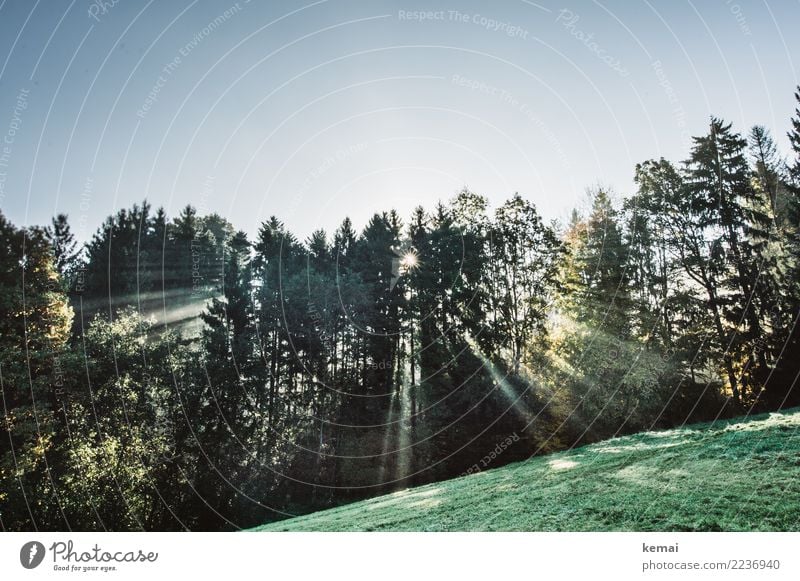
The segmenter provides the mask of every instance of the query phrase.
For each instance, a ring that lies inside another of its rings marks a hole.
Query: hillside
[[[259,531],[703,531],[800,530],[800,408],[787,411],[622,437],[472,475],[411,489],[259,527]]]

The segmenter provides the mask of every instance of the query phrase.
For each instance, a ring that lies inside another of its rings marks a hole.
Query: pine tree
[[[220,291],[221,297],[213,299],[202,318],[206,326],[202,336],[206,404],[202,412],[203,433],[199,445],[203,447],[209,464],[209,477],[198,485],[198,490],[210,504],[213,512],[229,519],[236,516],[235,508],[241,503],[246,504],[242,490],[250,485],[254,477],[251,445],[257,446],[259,425],[256,421],[261,409],[260,395],[263,391],[263,375],[258,372],[262,369],[257,352],[257,337],[251,299],[252,277],[250,245],[244,232],[237,232],[227,245],[224,263],[224,274]],[[216,516],[210,513],[206,518],[216,520]]]
[[[795,109],[794,116],[790,119],[791,129],[786,133],[789,139],[792,152],[792,156],[788,163],[788,201],[786,202],[788,219],[791,224],[796,230],[800,229],[800,85],[794,95],[799,107]]]
[[[757,193],[751,186],[749,168],[746,158],[746,141],[721,120],[712,118],[708,135],[694,138],[695,144],[690,158],[686,163],[687,190],[693,212],[712,250],[705,268],[708,274],[706,287],[714,316],[720,319],[716,324],[730,387],[734,400],[741,401],[741,382],[734,368],[734,359],[744,356],[743,351],[761,335],[761,323],[758,317],[756,297],[753,293],[758,272],[757,251],[746,237],[748,229],[768,230],[769,226]],[[735,329],[741,325],[744,330],[740,332]]]
[[[493,279],[495,285],[497,316],[492,320],[495,327],[492,337],[509,349],[514,372],[518,374],[526,349],[534,348],[537,341],[540,347],[544,346],[545,325],[557,287],[557,272],[559,268],[562,249],[554,230],[544,224],[534,206],[517,193],[496,211],[492,232],[492,261],[495,271]]]
[[[65,424],[71,386],[67,384],[69,355],[67,349],[73,313],[59,280],[50,241],[42,228],[16,229],[0,212],[0,383],[3,411],[0,422],[0,507],[4,527],[11,530],[60,529],[67,525],[65,503],[70,492],[59,486],[55,469],[68,436]]]
[[[784,163],[779,157],[776,144],[767,130],[762,126],[754,126],[751,130],[748,141],[750,158],[753,169],[753,185],[769,203],[768,211],[774,219],[784,215],[786,202],[784,188],[787,178],[784,174]]]
[[[768,339],[759,343],[758,349],[764,351],[771,359],[769,368],[761,370],[759,379],[766,387],[761,399],[768,409],[798,405],[800,401],[800,394],[796,388],[796,380],[800,371],[800,290],[796,282],[800,279],[800,109],[795,109],[788,135],[792,151],[788,164],[783,189],[786,201],[778,206],[777,225],[778,230],[773,243],[773,256],[780,259],[773,261],[777,275],[770,279],[779,283],[770,288],[772,299],[765,325],[770,331]],[[796,101],[800,104],[800,86],[794,94]]]
[[[108,217],[86,246],[85,300],[84,305],[86,310],[82,315],[85,319],[102,310],[107,313],[126,305],[136,304],[140,293],[150,290],[150,280],[143,276],[143,265],[141,261],[143,250],[148,244],[147,240],[150,227],[149,214],[149,205],[145,202],[140,206],[136,203],[129,209],[121,209],[113,216]]]
[[[693,229],[689,202],[685,199],[683,178],[673,164],[663,158],[644,162],[636,167],[635,181],[638,187],[637,195],[628,202],[629,221],[628,238],[630,249],[631,278],[638,305],[638,335],[652,345],[653,341],[662,348],[675,351],[692,366],[696,363],[702,367],[701,342],[692,341],[691,323],[699,312],[695,307],[702,298],[697,298],[697,290],[693,283],[687,285],[684,267],[688,267],[694,275],[694,267],[702,262],[703,253],[707,248],[702,241],[702,229]]]
[[[50,226],[45,229],[45,233],[53,249],[56,269],[60,275],[66,289],[70,289],[73,285],[76,274],[81,265],[80,261],[81,251],[68,223],[68,217],[64,214],[58,214],[52,221]]]
[[[193,271],[198,269],[202,261],[198,239],[201,232],[201,224],[194,207],[186,205],[172,222],[169,228],[169,250],[165,272],[165,283],[168,288],[191,289],[193,281]]]
[[[800,108],[795,108],[794,116],[790,119],[792,128],[787,134],[794,156],[794,158],[789,166],[791,175],[795,188],[800,187]],[[800,107],[800,86],[798,86],[794,96]]]
[[[601,189],[592,193],[592,208],[573,249],[576,272],[573,287],[577,292],[577,319],[621,340],[627,340],[629,333],[628,318],[630,307],[629,282],[627,272],[628,250],[624,240],[618,211],[614,207],[607,192]]]

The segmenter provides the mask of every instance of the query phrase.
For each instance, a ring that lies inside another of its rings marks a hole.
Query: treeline
[[[542,453],[629,432],[800,404],[795,382],[800,371],[797,319],[800,309],[800,111],[789,128],[793,159],[783,160],[767,130],[756,126],[744,138],[718,118],[695,140],[687,162],[652,160],[636,166],[637,193],[620,201],[599,187],[591,192],[590,205],[564,225],[545,222],[531,202],[517,194],[492,212],[485,197],[466,190],[430,209],[418,208],[405,221],[394,211],[376,214],[359,233],[348,218],[330,235],[320,230],[301,242],[275,217],[264,223],[253,240],[217,215],[200,216],[189,206],[173,219],[143,203],[109,218],[84,248],[77,246],[64,215],[45,228],[17,228],[0,215],[0,376],[3,410],[0,446],[0,526],[5,530],[221,530],[244,527],[372,495],[492,467]]]

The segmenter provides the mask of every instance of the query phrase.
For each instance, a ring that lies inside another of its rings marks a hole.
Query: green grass
[[[427,485],[259,527],[259,531],[776,531],[800,531],[800,408],[788,411],[618,438],[451,480]]]

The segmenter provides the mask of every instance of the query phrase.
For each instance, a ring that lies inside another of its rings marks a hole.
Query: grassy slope
[[[800,530],[800,408],[784,412],[618,438],[468,476],[415,488],[256,528],[265,531],[565,531],[596,531],[619,530],[656,531],[711,530]]]

